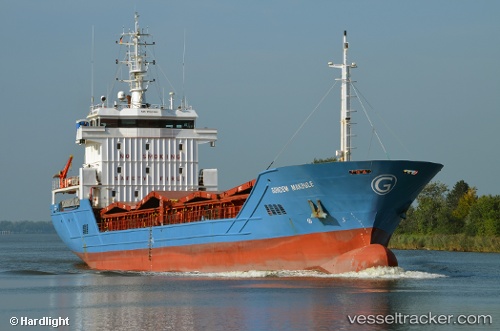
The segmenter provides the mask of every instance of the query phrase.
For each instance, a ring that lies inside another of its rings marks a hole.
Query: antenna
[[[182,110],[184,110],[186,106],[185,103],[185,62],[186,44],[186,31],[184,28],[184,40],[183,51],[182,70],[182,92],[183,94],[181,104],[182,102]]]
[[[92,25],[92,36],[91,55],[91,106],[95,105],[94,104],[94,43],[95,45],[94,36],[94,25]]]

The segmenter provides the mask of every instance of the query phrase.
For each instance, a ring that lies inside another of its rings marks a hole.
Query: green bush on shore
[[[421,249],[438,250],[480,252],[500,252],[500,237],[492,236],[483,237],[479,236],[469,236],[465,234],[453,234],[449,235],[445,234],[433,234],[429,235],[415,234],[394,234],[389,244],[389,248],[396,249]]]
[[[487,252],[500,252],[500,196],[485,195],[478,197],[476,188],[470,186],[461,179],[450,191],[446,185],[439,182],[432,182],[425,187],[417,198],[415,205],[410,206],[406,214],[406,218],[401,223],[393,235],[389,246],[398,249],[422,249]]]

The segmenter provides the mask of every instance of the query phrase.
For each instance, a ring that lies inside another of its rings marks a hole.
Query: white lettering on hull
[[[295,191],[307,189],[310,189],[314,187],[314,182],[312,181],[308,181],[304,182],[296,183],[293,184],[281,186],[271,187],[271,191],[273,194],[277,194],[286,193],[291,191]]]

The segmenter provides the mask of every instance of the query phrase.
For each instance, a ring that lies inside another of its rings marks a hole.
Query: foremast
[[[350,69],[357,67],[355,63],[348,64],[347,59],[348,48],[349,46],[347,40],[347,32],[344,30],[343,43],[343,64],[335,64],[332,62],[328,63],[329,67],[341,69],[341,79],[337,79],[341,81],[341,116],[340,120],[341,128],[340,150],[337,150],[336,155],[339,161],[351,161],[351,136],[352,138],[351,129],[351,112],[354,112],[351,109],[351,84]]]

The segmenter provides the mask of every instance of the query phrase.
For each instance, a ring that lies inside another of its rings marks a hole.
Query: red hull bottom
[[[370,244],[371,229],[358,229],[360,230],[341,231],[303,235],[298,236],[224,243],[203,244],[195,245],[97,253],[76,253],[91,269],[106,270],[141,271],[176,271],[187,272],[191,271],[208,272],[242,271],[255,270],[317,270],[329,273],[341,273],[353,271],[357,271],[376,266],[397,266],[397,259],[390,250],[380,244]]]

